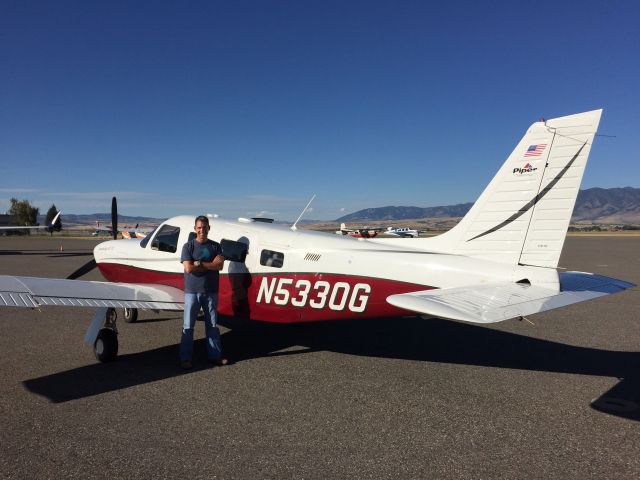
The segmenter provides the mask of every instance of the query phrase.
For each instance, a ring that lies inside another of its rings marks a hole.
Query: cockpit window
[[[159,228],[160,229],[153,240],[151,245],[151,249],[161,251],[173,253],[177,252],[177,247],[180,230],[180,228],[166,224]]]
[[[156,227],[149,233],[140,241],[140,246],[143,248],[145,248],[151,238],[155,233],[157,231],[158,227]]]

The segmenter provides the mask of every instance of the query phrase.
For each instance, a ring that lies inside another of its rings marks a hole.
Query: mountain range
[[[593,188],[581,190],[578,195],[572,218],[573,223],[623,224],[640,225],[640,188],[625,187],[623,188]],[[403,206],[390,206],[364,209],[341,217],[333,221],[340,223],[382,221],[394,221],[424,219],[447,219],[464,217],[474,203],[466,203],[444,206],[427,207]],[[63,212],[62,219],[63,225],[80,225],[95,226],[97,221],[102,225],[110,225],[111,217],[109,213],[81,214],[67,214]],[[136,224],[143,226],[157,225],[165,220],[151,217],[119,215],[119,225],[124,226],[132,226]],[[315,220],[308,220],[300,222],[307,224],[320,222]],[[40,224],[44,224],[44,215],[38,219]]]
[[[640,188],[626,187],[622,188],[593,188],[581,190],[578,195],[571,222],[577,222],[611,224],[640,224]],[[336,219],[335,222],[390,221],[414,219],[463,217],[469,210],[474,203],[465,203],[457,205],[429,207],[424,208],[408,206],[391,206],[363,209]]]

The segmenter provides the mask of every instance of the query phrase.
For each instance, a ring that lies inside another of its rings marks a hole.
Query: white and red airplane
[[[379,232],[384,231],[384,228],[359,227],[361,228],[347,228],[345,223],[341,223],[340,228],[335,233],[339,235],[347,235],[358,238],[373,238],[377,236]]]
[[[629,289],[632,283],[583,272],[558,272],[557,266],[578,191],[601,115],[599,110],[533,123],[474,205],[457,226],[438,237],[410,239],[390,238],[365,239],[308,231],[246,219],[226,220],[212,215],[210,238],[221,243],[227,260],[221,274],[219,311],[223,314],[247,317],[259,321],[288,323],[402,315],[412,312],[474,323],[490,323],[529,315]],[[195,214],[168,219],[143,240],[110,240],[94,247],[95,264],[87,264],[70,276],[75,279],[96,265],[108,282],[0,276],[0,305],[35,307],[47,305],[99,307],[85,338],[101,361],[113,360],[117,353],[117,338],[113,308],[127,308],[126,321],[135,320],[136,309],[181,310],[183,306],[183,267],[179,260],[182,245],[193,235]]]

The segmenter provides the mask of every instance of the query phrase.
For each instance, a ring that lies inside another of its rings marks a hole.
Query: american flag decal
[[[523,157],[530,157],[541,156],[547,145],[548,144],[538,144],[529,146]]]

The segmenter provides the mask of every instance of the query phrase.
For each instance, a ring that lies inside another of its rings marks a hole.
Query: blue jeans
[[[184,316],[182,333],[180,345],[180,361],[191,360],[193,351],[193,338],[195,322],[201,306],[204,312],[207,352],[208,359],[214,361],[222,357],[222,349],[220,335],[217,325],[217,315],[218,293],[184,293]]]

